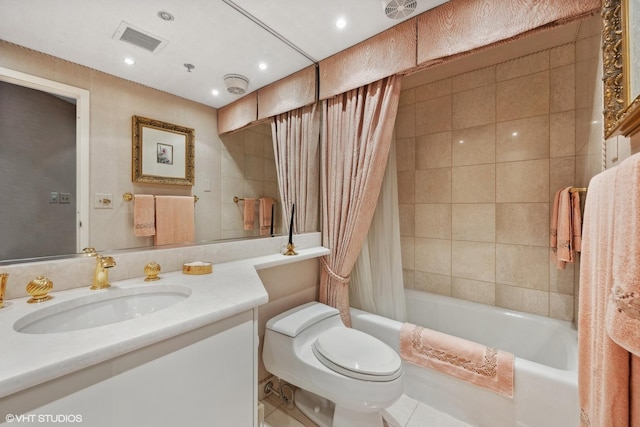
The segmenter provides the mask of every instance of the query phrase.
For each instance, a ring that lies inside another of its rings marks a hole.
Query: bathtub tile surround
[[[569,185],[585,186],[598,171],[593,153],[601,140],[601,106],[593,104],[601,95],[601,83],[598,77],[600,23],[597,17],[583,23],[575,42],[433,82],[426,77],[422,85],[412,78],[413,86],[402,91],[396,126],[402,252],[405,288],[412,288],[572,321],[577,303],[575,288],[577,263],[558,272],[549,262],[550,204],[557,189]]]

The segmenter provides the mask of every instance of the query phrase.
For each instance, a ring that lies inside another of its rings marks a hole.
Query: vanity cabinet
[[[7,414],[12,414],[40,425],[68,425],[77,424],[95,427],[158,426],[219,426],[248,427],[257,425],[257,309],[251,309],[199,328],[152,344],[142,348],[49,381],[0,399],[1,424],[9,425]],[[51,352],[64,352],[64,348],[50,348]]]

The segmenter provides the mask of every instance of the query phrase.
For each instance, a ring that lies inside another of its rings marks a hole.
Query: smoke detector
[[[417,6],[417,0],[383,0],[383,7],[386,15],[391,19],[402,19],[412,14],[415,10]]]
[[[224,81],[228,91],[229,92],[235,95],[241,95],[245,94],[249,83],[249,79],[241,75],[237,74],[228,74],[224,76]]]

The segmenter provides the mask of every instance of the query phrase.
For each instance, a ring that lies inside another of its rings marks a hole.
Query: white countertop
[[[106,290],[92,291],[87,287],[51,293],[55,299],[38,304],[27,304],[28,297],[5,301],[5,308],[0,309],[0,398],[44,382],[101,362],[254,308],[267,302],[268,295],[256,271],[262,269],[318,257],[328,254],[330,250],[321,247],[298,250],[298,256],[287,256],[276,254],[213,265],[213,274],[201,275],[186,275],[181,272],[160,273],[161,280],[154,282],[145,282],[143,277],[110,283],[112,287]],[[98,327],[68,332],[44,334],[19,333],[14,330],[14,323],[25,315],[52,305],[99,292],[137,287],[151,287],[159,285],[169,285],[187,287],[192,293],[183,301],[146,316]]]

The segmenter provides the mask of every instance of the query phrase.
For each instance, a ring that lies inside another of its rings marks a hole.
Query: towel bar
[[[570,193],[581,192],[587,192],[588,190],[588,188],[586,187],[572,187],[569,191]]]
[[[133,200],[134,196],[132,193],[128,192],[127,192],[123,194],[123,200],[125,201],[129,201]],[[194,199],[194,203],[198,202],[199,198],[199,197],[195,195],[193,197]],[[155,195],[154,198],[156,197]]]
[[[239,201],[243,201],[246,199],[244,198],[240,198],[236,196],[233,197],[233,202],[236,203],[238,203]],[[274,199],[274,202],[276,202],[278,201]]]

